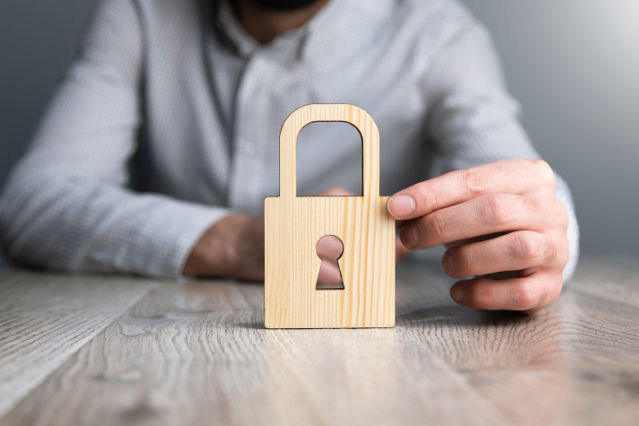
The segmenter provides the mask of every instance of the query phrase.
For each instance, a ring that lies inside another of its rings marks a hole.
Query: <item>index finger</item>
[[[540,188],[554,188],[554,173],[548,164],[542,160],[532,159],[514,159],[499,161],[466,169],[453,171],[432,179],[415,184],[393,195],[388,203],[388,211],[395,219],[408,220],[420,217],[440,209],[464,202],[483,195],[502,193],[519,195]]]

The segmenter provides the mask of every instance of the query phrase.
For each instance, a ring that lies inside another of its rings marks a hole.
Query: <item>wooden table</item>
[[[394,329],[336,330],[264,330],[262,286],[224,281],[177,283],[118,277],[71,276],[8,270],[0,274],[0,424],[151,424],[379,425],[383,424],[538,425],[639,424],[639,260],[582,260],[577,275],[554,306],[534,316],[503,312],[482,312],[455,306],[448,297],[449,282],[434,264],[399,264],[397,276],[397,325]]]

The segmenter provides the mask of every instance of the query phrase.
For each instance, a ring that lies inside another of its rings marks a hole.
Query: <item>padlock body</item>
[[[265,202],[265,327],[270,328],[322,328],[393,327],[395,320],[395,223],[386,210],[388,197],[353,197],[266,197]],[[334,235],[343,242],[344,250],[339,262],[345,289],[335,290],[317,290],[316,286],[321,260],[315,251],[318,240],[327,235]]]

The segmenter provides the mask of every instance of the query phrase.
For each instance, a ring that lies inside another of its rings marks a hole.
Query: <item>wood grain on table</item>
[[[72,276],[9,270],[0,274],[0,424],[124,424],[249,424],[290,425],[339,424],[427,424],[560,425],[639,424],[639,263],[636,259],[614,260],[592,259],[581,262],[576,276],[553,307],[533,316],[514,313],[477,311],[456,306],[447,295],[451,283],[434,264],[399,263],[397,273],[397,324],[394,329],[272,330],[263,329],[263,286],[221,281],[170,282],[118,277]]]

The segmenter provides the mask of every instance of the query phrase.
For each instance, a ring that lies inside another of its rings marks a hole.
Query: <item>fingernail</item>
[[[447,274],[451,274],[453,270],[453,264],[452,253],[450,249],[449,249],[447,250],[446,250],[443,256],[443,264],[444,270]]]
[[[392,197],[389,202],[389,210],[391,214],[397,217],[403,217],[408,215],[412,213],[416,206],[415,200],[411,196],[405,195],[399,195],[401,196]]]
[[[457,285],[452,288],[451,293],[451,297],[457,302],[461,302],[463,301],[464,291],[463,285]]]
[[[400,233],[400,237],[403,244],[408,248],[413,248],[418,244],[419,240],[419,231],[416,226],[410,225],[403,228]]]

